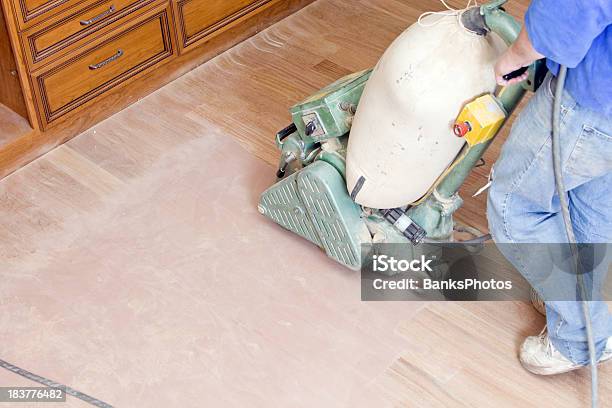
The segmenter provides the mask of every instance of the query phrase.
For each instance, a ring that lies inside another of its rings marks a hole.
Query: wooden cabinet
[[[0,83],[6,84],[6,89],[0,89],[0,119],[16,117],[31,125],[25,133],[22,125],[0,124],[0,178],[38,156],[163,85],[283,17],[312,2],[314,0],[0,0]],[[6,129],[20,129],[21,133],[7,134]]]
[[[256,11],[262,6],[271,1],[269,0],[178,0],[176,3],[176,11],[179,33],[180,44],[183,49],[207,37],[223,28],[235,23],[240,19]]]
[[[173,55],[174,51],[170,26],[170,8],[167,3],[163,3],[134,19],[119,30],[69,59],[57,62],[41,73],[33,75],[37,99],[45,126],[59,117],[76,109],[106,91],[132,78]]]
[[[79,41],[90,38],[90,36],[129,15],[138,9],[152,2],[154,0],[107,0],[93,3],[67,16],[57,16],[51,19],[48,24],[33,27],[25,31],[22,35],[22,41],[25,46],[25,55],[31,67],[38,68],[45,59],[55,57],[64,52],[68,52],[75,47]]]

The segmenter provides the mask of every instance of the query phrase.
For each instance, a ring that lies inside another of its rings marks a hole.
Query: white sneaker
[[[585,366],[574,363],[561,354],[554,346],[550,340],[545,326],[538,336],[531,336],[526,338],[521,347],[519,357],[521,363],[525,369],[535,374],[542,375],[552,375],[559,374],[575,370]],[[609,338],[607,342],[606,347],[598,363],[602,363],[612,359],[612,338]]]
[[[543,300],[539,295],[535,289],[531,288],[530,293],[531,302],[533,306],[538,312],[544,316],[546,316],[546,310],[545,303]]]

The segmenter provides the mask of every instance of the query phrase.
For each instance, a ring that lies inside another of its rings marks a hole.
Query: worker
[[[571,218],[577,241],[583,243],[612,243],[612,0],[533,0],[525,15],[525,24],[517,40],[496,62],[495,75],[500,86],[526,80],[526,75],[506,82],[502,76],[545,57],[550,73],[517,119],[494,167],[493,180],[488,199],[488,217],[492,236],[508,260],[533,284],[546,282],[550,268],[542,268],[543,261],[551,257],[542,255],[544,244],[568,243],[556,192],[551,149],[553,97],[560,63],[568,68],[566,85],[561,104],[561,139],[563,177],[569,198]],[[549,375],[567,372],[588,365],[589,357],[584,317],[580,302],[553,295],[547,298],[545,294],[546,326],[540,335],[527,337],[520,348],[519,358],[524,368],[536,374]],[[590,306],[593,333],[599,364],[612,358],[612,318],[604,301],[592,301]],[[607,270],[610,263],[610,250],[604,253],[603,270]],[[515,250],[512,245],[527,244],[528,250]]]

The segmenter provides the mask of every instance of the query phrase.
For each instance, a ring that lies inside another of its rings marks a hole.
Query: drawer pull
[[[112,62],[118,59],[124,55],[124,51],[120,48],[114,55],[110,57],[105,60],[98,63],[97,64],[89,65],[89,69],[91,70],[95,70],[99,69]]]
[[[110,15],[116,11],[115,6],[111,5],[109,9],[90,19],[86,20],[81,20],[80,23],[82,26],[86,26],[96,22]]]

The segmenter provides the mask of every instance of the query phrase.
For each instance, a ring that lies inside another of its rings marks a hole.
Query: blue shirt
[[[534,48],[541,54],[547,57],[547,65],[554,75],[558,75],[559,63],[568,67],[566,89],[579,104],[608,116],[612,116],[612,0],[533,0],[525,16],[526,30]]]

